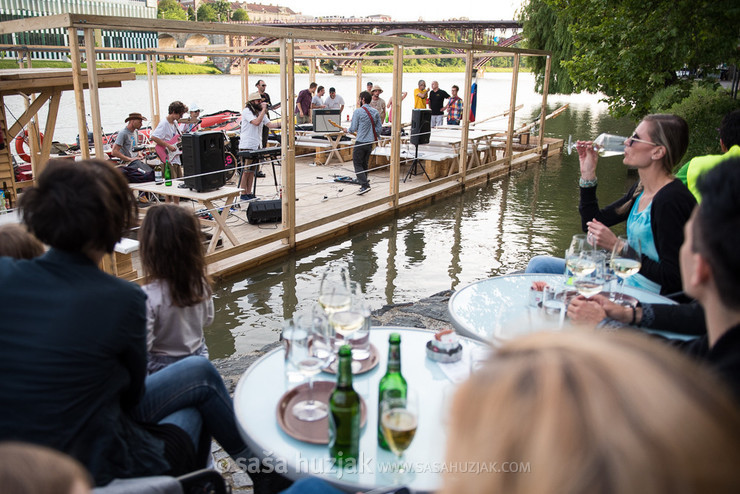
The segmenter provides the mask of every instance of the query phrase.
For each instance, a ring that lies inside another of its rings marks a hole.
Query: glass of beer
[[[410,472],[410,466],[403,463],[403,457],[404,453],[412,443],[418,427],[419,417],[418,397],[414,390],[408,389],[405,397],[387,397],[380,403],[381,419],[381,425],[385,439],[391,450],[397,456],[397,473]]]

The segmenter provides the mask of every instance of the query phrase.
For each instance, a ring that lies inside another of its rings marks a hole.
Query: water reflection
[[[460,196],[448,198],[332,245],[319,247],[301,255],[288,257],[257,272],[233,277],[220,283],[215,290],[217,312],[215,324],[206,333],[210,353],[215,358],[250,352],[277,340],[282,320],[316,300],[321,272],[328,263],[342,262],[348,265],[352,279],[360,283],[374,309],[390,304],[411,302],[447,289],[457,289],[471,282],[522,269],[534,254],[562,254],[572,235],[580,230],[580,219],[577,211],[579,171],[576,155],[551,158],[544,164],[513,172],[484,187],[469,190]],[[633,122],[609,118],[590,103],[582,106],[573,105],[561,116],[548,122],[548,134],[554,136],[588,138],[605,131],[625,135],[632,130]],[[630,183],[620,157],[601,159],[599,166],[599,196],[605,203],[621,196]]]

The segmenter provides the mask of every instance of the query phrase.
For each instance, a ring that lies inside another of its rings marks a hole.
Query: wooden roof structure
[[[358,58],[357,93],[363,90],[361,81],[362,61],[377,58],[391,58],[393,65],[392,101],[394,114],[400,115],[403,102],[401,91],[404,58],[435,58],[440,55],[408,55],[405,50],[416,48],[441,48],[459,50],[460,54],[448,55],[462,58],[466,65],[464,87],[471,87],[473,80],[473,65],[476,58],[499,56],[514,57],[505,153],[502,163],[512,166],[516,95],[521,56],[545,56],[547,69],[539,128],[540,147],[544,141],[547,95],[551,52],[473,43],[457,43],[426,39],[344,33],[248,24],[229,24],[68,14],[36,17],[0,22],[0,34],[58,28],[68,29],[70,45],[61,49],[69,50],[73,68],[65,72],[41,71],[22,73],[25,69],[14,71],[4,79],[0,78],[0,94],[4,83],[11,90],[26,94],[37,91],[41,96],[31,103],[24,117],[25,124],[33,125],[32,117],[45,102],[58,107],[58,99],[54,97],[55,92],[72,88],[75,94],[79,135],[86,135],[86,107],[92,118],[95,155],[102,155],[103,147],[98,89],[133,78],[132,72],[96,68],[96,64],[88,64],[87,71],[82,68],[82,54],[89,61],[96,59],[96,53],[121,50],[146,54],[149,84],[152,124],[157,125],[159,108],[156,75],[156,56],[174,50],[101,48],[95,46],[95,29],[149,31],[210,35],[228,35],[277,39],[266,46],[230,47],[192,47],[175,50],[178,55],[252,57],[275,56],[274,49],[279,49],[281,85],[280,101],[282,105],[281,125],[284,130],[282,142],[282,181],[284,185],[282,218],[283,229],[274,236],[292,249],[296,243],[296,235],[340,218],[341,214],[298,227],[296,223],[295,166],[295,144],[294,115],[295,88],[294,69],[296,61],[305,58],[327,58],[315,48],[323,42],[352,45],[364,43],[391,47],[392,55],[381,57],[366,55]],[[390,184],[387,196],[379,204],[385,203],[392,210],[400,210],[403,197],[410,195],[399,191],[401,156],[401,120],[394,119],[391,129]],[[468,143],[470,98],[464,98],[463,120],[458,172],[444,179],[464,186],[468,181]],[[244,105],[248,92],[248,63],[244,63],[241,80],[241,98]],[[43,79],[54,83],[53,89],[43,88]],[[228,250],[243,253],[249,247],[239,246]],[[315,79],[315,64],[310,64],[310,79]],[[82,146],[83,158],[89,158],[89,148]],[[89,88],[89,102],[85,101],[83,88]],[[216,253],[217,258],[228,256],[228,251]],[[12,138],[17,127],[5,133]],[[79,46],[79,33],[84,41],[84,46]],[[479,178],[472,177],[470,183],[480,182]],[[7,130],[3,115],[2,130]],[[258,50],[270,50],[269,56]],[[49,156],[41,150],[37,156]]]

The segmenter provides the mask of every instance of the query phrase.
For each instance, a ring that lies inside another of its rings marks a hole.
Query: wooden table
[[[473,130],[469,130],[468,135],[468,141],[472,148],[472,152],[469,152],[466,167],[470,169],[481,165],[479,146],[485,140],[485,159],[486,163],[491,157],[490,144],[490,139],[495,135],[496,131]],[[460,155],[462,140],[462,129],[433,129],[430,138],[430,144],[437,144],[448,145],[452,147],[457,155]],[[450,167],[449,175],[455,172],[454,167]]]
[[[202,203],[211,214],[214,220],[199,218],[202,223],[216,228],[208,246],[207,253],[209,254],[214,252],[221,233],[223,232],[234,247],[239,244],[238,240],[226,223],[226,219],[229,215],[230,207],[242,192],[241,188],[225,186],[209,192],[197,192],[188,188],[177,187],[180,181],[173,179],[173,185],[169,186],[152,182],[130,184],[130,188],[135,191],[147,192],[158,195],[170,196],[189,199]],[[222,199],[226,202],[220,210],[213,202]]]
[[[378,385],[386,370],[389,333],[396,332],[401,335],[402,372],[410,388],[418,393],[420,413],[418,429],[415,437],[404,457],[416,471],[404,484],[414,492],[433,492],[439,489],[446,440],[445,425],[448,402],[455,388],[470,372],[470,349],[481,345],[462,337],[463,355],[462,361],[452,364],[440,364],[426,358],[426,344],[435,334],[431,331],[414,328],[392,327],[373,327],[370,332],[370,341],[377,348],[380,357],[378,365],[368,373],[353,376],[353,385],[367,405],[367,421],[360,433],[360,456],[356,468],[340,470],[330,460],[328,445],[312,444],[295,439],[284,432],[278,424],[276,416],[277,404],[284,393],[290,388],[284,376],[284,350],[278,347],[250,366],[241,378],[234,394],[235,415],[242,436],[256,456],[269,459],[273,466],[285,467],[285,475],[294,480],[302,477],[316,476],[343,490],[353,493],[395,484],[393,474],[384,470],[395,462],[393,454],[380,448],[377,443]],[[335,381],[336,376],[324,373],[316,376],[315,381]]]
[[[341,131],[337,131],[335,132],[308,132],[306,135],[312,138],[314,136],[323,136],[330,142],[330,146],[327,158],[323,165],[329,165],[333,156],[337,157],[341,163],[345,163],[341,155],[339,148],[339,144],[345,133]],[[322,141],[318,140],[316,141],[320,142]]]

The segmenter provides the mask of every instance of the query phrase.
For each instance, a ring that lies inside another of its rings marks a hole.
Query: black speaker
[[[224,136],[222,132],[197,132],[189,134],[183,134],[182,139],[182,154],[181,159],[185,177],[185,183],[188,188],[201,192],[216,190],[225,185],[226,179],[225,173],[215,173],[225,171],[224,148]]]
[[[249,203],[246,216],[249,223],[252,224],[279,222],[282,220],[282,201],[278,199],[276,200],[253,201]]]
[[[410,143],[414,145],[427,144],[430,142],[431,123],[431,109],[412,109],[412,115],[411,128]]]

